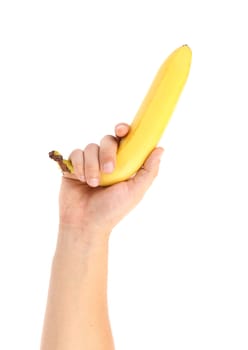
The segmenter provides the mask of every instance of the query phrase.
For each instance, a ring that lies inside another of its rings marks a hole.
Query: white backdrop
[[[247,22],[246,1],[185,1],[181,0],[161,1],[108,1],[27,1],[1,0],[0,5],[0,61],[1,199],[0,268],[1,278],[0,301],[0,349],[39,349],[52,259],[56,243],[58,219],[58,194],[60,183],[60,173],[55,163],[48,158],[48,152],[56,148],[67,156],[74,148],[83,147],[89,142],[98,142],[103,135],[113,132],[114,125],[122,121],[131,122],[159,66],[171,51],[185,43],[193,49],[193,60],[189,79],[172,119],[160,143],[165,149],[158,178],[138,207],[115,228],[110,241],[109,274],[109,303],[111,322],[117,350],[248,349],[248,283],[247,279],[248,261],[248,183],[248,132],[247,81],[248,77]]]

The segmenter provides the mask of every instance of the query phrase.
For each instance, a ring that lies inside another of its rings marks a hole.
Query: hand
[[[102,138],[99,146],[95,144],[88,144],[84,150],[77,149],[72,152],[69,157],[73,165],[75,174],[63,174],[59,198],[59,209],[60,227],[64,227],[83,231],[88,230],[98,234],[108,235],[116,224],[130,211],[136,206],[152,183],[158,172],[160,158],[164,149],[160,148],[154,149],[146,160],[142,168],[132,177],[128,180],[106,187],[98,186],[100,172],[112,172],[114,168],[116,153],[120,139],[128,134],[129,128],[128,124],[120,123],[115,128],[116,137],[108,135]]]

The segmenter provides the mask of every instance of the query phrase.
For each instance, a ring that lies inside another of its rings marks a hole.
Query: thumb
[[[147,158],[142,168],[140,168],[136,174],[132,178],[128,180],[130,186],[130,190],[132,191],[144,193],[151,185],[156,176],[158,175],[160,160],[164,151],[163,147],[158,147],[153,150]]]

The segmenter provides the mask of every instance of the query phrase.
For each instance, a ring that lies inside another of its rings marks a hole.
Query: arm
[[[52,264],[49,290],[41,343],[41,350],[114,350],[114,344],[108,315],[107,298],[107,284],[108,242],[110,233],[116,224],[133,208],[137,205],[157,174],[162,151],[159,147],[153,151],[137,174],[129,180],[104,188],[98,186],[96,182],[90,180],[98,178],[101,171],[112,172],[111,167],[104,167],[104,164],[115,164],[115,158],[119,140],[110,136],[106,136],[101,140],[100,147],[94,144],[88,145],[84,151],[78,150],[73,151],[70,157],[75,171],[75,175],[65,174],[62,178],[59,201],[60,210],[58,240]],[[121,129],[116,128],[116,134],[118,138],[126,135],[128,131],[128,126],[123,124]]]
[[[91,245],[85,242],[81,237],[91,234],[91,232],[78,231],[60,227],[55,255],[53,259],[45,323],[43,333],[42,350],[96,349],[104,349],[113,350],[114,346],[108,318],[107,297],[106,293],[107,287],[107,269],[108,247],[108,240],[106,239],[100,243]]]

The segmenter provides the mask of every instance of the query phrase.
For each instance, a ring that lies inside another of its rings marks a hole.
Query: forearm
[[[108,256],[108,239],[102,239],[101,242],[92,242],[87,238],[91,237],[87,231],[87,237],[81,232],[66,232],[63,230],[59,232],[58,241],[52,264],[51,273],[46,312],[43,329],[41,350],[99,350],[113,350],[114,346],[110,326],[108,315],[107,296],[107,278]]]

